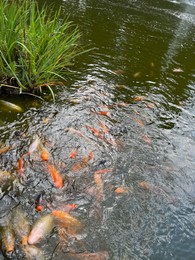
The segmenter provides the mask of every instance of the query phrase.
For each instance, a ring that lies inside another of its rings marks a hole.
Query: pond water
[[[61,209],[63,205],[73,203],[78,206],[70,213],[84,224],[81,233],[69,235],[67,240],[55,227],[46,238],[36,245],[44,254],[46,259],[112,259],[116,260],[139,259],[195,259],[195,104],[195,2],[188,0],[156,1],[136,0],[102,1],[86,0],[66,0],[62,1],[39,1],[40,5],[53,3],[57,10],[61,5],[64,14],[78,26],[82,34],[81,44],[94,49],[77,58],[71,72],[67,77],[67,87],[56,89],[56,104],[48,98],[48,93],[44,93],[46,101],[26,96],[5,99],[22,107],[23,113],[9,111],[1,106],[0,113],[0,125],[1,145],[12,148],[0,155],[1,169],[17,176],[17,161],[26,152],[37,134],[50,154],[50,163],[54,165],[63,176],[65,185],[61,190],[54,186],[48,171],[48,163],[41,161],[38,150],[24,160],[24,175],[22,180],[17,178],[12,184],[1,189],[1,205],[0,222],[2,227],[14,208],[19,206],[27,217],[31,226],[42,216],[50,213],[51,208],[45,206],[43,211],[37,212],[35,208],[35,196],[44,191],[44,201],[51,204],[54,209]],[[0,259],[24,259],[25,255],[20,246],[20,242],[17,237],[14,253],[10,256],[3,253]],[[77,152],[76,158],[70,158],[70,154],[75,148]],[[33,259],[40,259],[37,255]]]

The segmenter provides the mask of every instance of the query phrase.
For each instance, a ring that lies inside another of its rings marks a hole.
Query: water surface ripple
[[[78,206],[71,214],[80,220],[84,226],[81,234],[69,235],[68,241],[61,241],[56,228],[36,246],[44,252],[46,259],[83,259],[79,253],[108,252],[99,259],[112,259],[116,260],[139,259],[195,259],[195,178],[194,174],[195,164],[195,127],[194,87],[195,83],[195,6],[193,1],[182,0],[168,1],[129,1],[99,1],[89,0],[67,1],[55,1],[55,8],[61,6],[65,17],[67,13],[82,32],[82,44],[95,48],[76,60],[72,72],[67,78],[67,89],[56,89],[56,104],[49,101],[41,102],[37,99],[6,97],[10,102],[14,102],[22,107],[25,112],[21,113],[10,111],[0,110],[0,123],[1,147],[8,146],[13,148],[0,155],[2,170],[11,171],[16,178],[12,184],[2,188],[0,204],[1,208],[0,223],[4,227],[6,218],[19,203],[28,217],[31,225],[42,215],[49,213],[52,209],[46,207],[42,213],[35,211],[35,195],[45,191],[44,198],[54,209],[73,202]],[[41,159],[38,151],[25,160],[25,175],[22,179],[17,176],[17,162],[21,155],[27,152],[35,134],[38,135],[50,154],[50,163],[54,164],[63,176],[65,184],[61,190],[54,186],[44,163]],[[1,259],[21,259],[25,257],[17,240],[16,249],[11,258],[5,254]],[[70,154],[74,148],[79,149],[76,158],[71,159]],[[104,169],[109,171],[99,175],[95,172]],[[93,158],[86,160],[91,153]],[[39,1],[41,6],[45,1]],[[49,93],[44,93],[46,98]]]

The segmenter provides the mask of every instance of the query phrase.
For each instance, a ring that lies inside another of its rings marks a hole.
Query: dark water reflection
[[[90,252],[107,251],[111,259],[194,259],[195,225],[195,216],[194,205],[195,201],[194,152],[195,137],[194,120],[195,115],[194,98],[195,70],[195,6],[193,1],[114,1],[68,1],[54,1],[56,9],[62,5],[64,15],[70,14],[70,18],[78,25],[82,33],[82,44],[94,47],[92,51],[77,59],[72,74],[68,76],[68,89],[56,91],[57,103],[43,102],[35,99],[29,106],[29,99],[15,100],[17,104],[22,106],[25,112],[20,114],[2,111],[0,115],[0,130],[2,142],[8,145],[15,145],[15,148],[1,155],[1,169],[15,173],[18,158],[27,150],[32,141],[32,136],[38,134],[46,145],[52,156],[51,160],[76,188],[58,190],[52,185],[44,165],[37,157],[26,160],[25,183],[15,183],[11,191],[1,200],[2,216],[6,215],[19,202],[29,217],[31,224],[41,215],[34,210],[34,195],[44,189],[46,199],[56,205],[60,202],[67,203],[76,203],[79,207],[72,213],[83,222],[85,227],[78,240],[70,239],[69,243],[61,249],[58,246],[58,236],[56,230],[45,240],[38,245],[44,252],[47,259],[71,259],[66,252]],[[69,154],[74,147],[79,147],[77,162],[93,150],[93,159],[87,167],[75,173],[72,169],[74,162],[69,158]],[[102,175],[103,187],[103,198],[94,191],[96,184],[93,175],[94,171],[106,168],[113,171]],[[101,129],[100,122],[106,125],[109,130],[109,140],[98,138],[87,129],[86,125]],[[126,191],[117,196],[115,189],[122,186]],[[108,111],[108,116],[96,114],[95,112]],[[143,100],[135,101],[136,96],[143,96]],[[22,257],[19,245],[17,245],[18,255]],[[24,135],[16,136],[15,131],[20,131]],[[38,1],[48,4],[52,1]],[[45,208],[44,214],[50,210]]]

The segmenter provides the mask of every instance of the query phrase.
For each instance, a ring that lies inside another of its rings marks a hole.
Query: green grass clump
[[[80,34],[77,28],[73,27],[72,23],[62,19],[61,10],[55,12],[49,11],[46,7],[39,9],[36,1],[30,0],[25,1],[21,0],[9,1],[11,0],[0,0],[0,86],[17,87],[20,93],[23,91],[34,93],[36,89],[40,91],[43,86],[48,86],[53,96],[53,92],[51,86],[62,84],[65,80],[65,76],[67,72],[67,67],[71,65],[74,57],[81,53],[78,47],[78,41],[80,37]]]

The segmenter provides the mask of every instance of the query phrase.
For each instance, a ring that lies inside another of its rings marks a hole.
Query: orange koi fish
[[[93,153],[91,150],[88,155],[89,156],[84,156],[82,160],[84,163],[88,163],[89,161],[93,159]]]
[[[116,188],[114,192],[118,195],[125,194],[123,193],[128,193],[128,189],[125,187],[121,187],[123,186]]]
[[[104,138],[103,137],[102,132],[93,127],[86,125],[86,128],[89,130],[96,136],[100,139]]]
[[[135,117],[132,117],[133,120],[142,128],[146,127],[145,126],[143,122],[139,119]]]
[[[78,153],[78,148],[76,148],[70,152],[69,157],[69,158],[73,159],[76,158],[76,157]]]
[[[82,132],[71,127],[66,129],[68,130],[68,131],[72,133],[76,134],[81,137],[85,138],[86,140],[91,141],[90,139],[85,136]]]
[[[100,121],[98,122],[100,127],[101,127],[103,131],[107,136],[109,133],[108,127],[102,122]]]
[[[101,174],[99,174],[95,173],[94,175],[94,179],[97,186],[97,190],[98,192],[96,194],[96,200],[98,201],[102,201],[104,196],[103,191],[103,183]]]
[[[35,224],[28,237],[28,244],[33,245],[37,243],[46,236],[50,233],[54,226],[54,220],[52,215],[51,214],[47,214],[39,219]]]
[[[57,188],[62,188],[63,186],[63,180],[60,174],[54,166],[50,164],[48,164],[48,168],[51,175],[53,179],[54,183]]]
[[[65,212],[68,213],[69,213],[73,210],[77,208],[77,205],[75,204],[68,204],[60,206],[60,209]]]
[[[145,181],[141,181],[143,182],[139,182],[138,185],[139,187],[144,189],[147,190],[151,190],[153,187],[151,184]]]
[[[150,138],[145,134],[142,136],[144,141],[145,141],[146,144],[151,145],[152,145],[152,141],[151,138]]]
[[[94,174],[102,174],[110,172],[112,172],[112,169],[101,169],[96,171],[95,170]]]
[[[72,168],[72,171],[75,172],[76,172],[86,167],[87,167],[88,162],[91,160],[92,160],[93,156],[93,152],[91,150],[88,156],[84,156],[81,161],[74,164]]]
[[[135,101],[141,101],[147,98],[145,97],[147,96],[137,96],[132,99]]]
[[[76,218],[70,215],[70,214],[60,210],[53,210],[51,213],[51,214],[55,219],[58,222],[56,223],[62,227],[65,227],[71,233],[75,233],[75,231],[79,231],[82,227],[82,225],[80,221]]]
[[[49,159],[49,153],[46,148],[43,148],[41,151],[41,157],[43,161],[48,161]]]
[[[98,111],[100,112],[95,112],[96,114],[101,115],[110,116],[110,112],[108,111]]]
[[[76,172],[86,167],[87,167],[87,163],[84,162],[83,161],[75,163],[72,167],[72,171],[75,172]]]
[[[1,148],[0,149],[0,154],[6,153],[8,151],[14,148],[11,146],[6,146]]]
[[[18,165],[17,168],[19,175],[23,175],[24,171],[23,163],[23,159],[24,155],[22,155],[18,161]]]
[[[151,102],[149,103],[147,103],[146,106],[147,108],[152,109],[155,107],[155,104]]]

